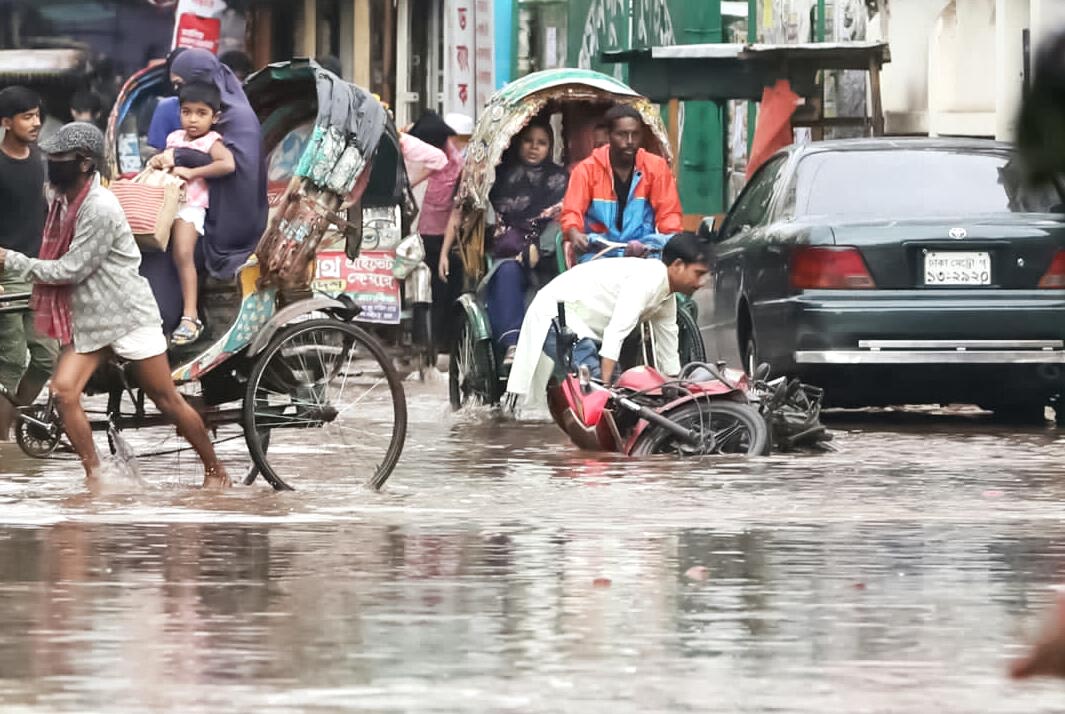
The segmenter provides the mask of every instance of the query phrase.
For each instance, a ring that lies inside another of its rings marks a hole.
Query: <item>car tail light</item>
[[[1051,289],[1061,289],[1065,288],[1065,250],[1059,250],[1054,256],[1049,267],[1040,280],[1038,284],[1038,288]]]
[[[822,247],[802,246],[796,248],[792,253],[790,267],[790,283],[794,289],[871,289],[876,287],[874,282],[858,249],[853,247]]]

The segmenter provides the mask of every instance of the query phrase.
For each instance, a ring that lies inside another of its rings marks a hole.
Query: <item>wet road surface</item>
[[[215,497],[193,489],[201,476],[192,457],[140,463],[147,485],[119,484],[108,495],[88,496],[72,461],[28,461],[12,443],[0,446],[0,709],[18,712],[146,711],[347,711],[1054,712],[1065,710],[1065,684],[1011,684],[1003,673],[1036,629],[1065,579],[1065,434],[1052,428],[996,428],[980,417],[936,414],[843,415],[832,420],[840,453],[750,460],[623,460],[577,453],[550,424],[505,424],[484,413],[449,414],[442,384],[407,383],[411,423],[404,457],[382,494],[335,482],[279,495],[260,484]]]

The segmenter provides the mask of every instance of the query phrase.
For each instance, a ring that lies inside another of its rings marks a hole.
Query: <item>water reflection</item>
[[[166,464],[143,464],[150,485],[143,493],[88,497],[76,480],[74,464],[29,462],[0,445],[0,494],[6,518],[0,528],[0,702],[27,711],[345,711],[559,711],[1034,711],[1059,711],[1065,694],[1054,684],[1007,684],[1002,671],[1065,573],[1065,527],[1060,524],[1061,469],[1065,443],[1054,430],[1003,431],[978,421],[842,418],[835,421],[843,451],[828,456],[686,462],[601,458],[565,448],[552,425],[506,425],[485,414],[448,415],[441,394],[413,385],[412,436],[404,462],[385,492],[376,495],[341,483],[284,495],[249,487],[217,499],[186,486],[193,481]]]

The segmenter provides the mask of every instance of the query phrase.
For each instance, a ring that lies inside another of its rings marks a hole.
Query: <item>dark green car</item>
[[[708,355],[749,367],[767,360],[776,374],[789,374],[825,388],[827,404],[842,406],[961,402],[978,404],[1003,414],[1041,416],[1043,406],[1065,388],[1065,205],[1059,189],[1023,187],[1010,145],[985,140],[921,138],[830,141],[791,147],[775,155],[751,178],[716,232],[704,225],[703,233],[713,242],[713,285],[698,294],[700,327]]]

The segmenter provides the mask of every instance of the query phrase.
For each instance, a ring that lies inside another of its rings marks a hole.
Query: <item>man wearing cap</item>
[[[101,186],[98,168],[103,163],[104,139],[98,127],[74,121],[40,144],[48,159],[47,178],[55,193],[47,214],[39,259],[15,250],[0,248],[0,273],[35,283],[31,300],[37,329],[64,344],[51,384],[65,432],[81,460],[89,483],[94,486],[100,464],[88,421],[80,403],[81,392],[97,367],[113,354],[134,364],[139,385],[197,452],[205,467],[204,487],[220,488],[230,484],[224,468],[218,461],[206,429],[198,414],[177,392],[170,375],[160,314],[147,281],[139,275],[140,255],[120,205],[113,194]]]
[[[34,257],[38,255],[46,209],[44,194],[44,161],[36,145],[41,124],[41,99],[35,92],[24,87],[12,86],[0,91],[0,123],[5,130],[0,146],[0,242],[0,248],[17,250]],[[32,312],[0,314],[0,384],[19,405],[32,403],[50,376],[58,350],[57,342],[35,331]],[[8,440],[16,412],[9,400],[0,398],[0,441]],[[18,294],[30,292],[30,285],[21,279],[0,274],[0,292]]]

